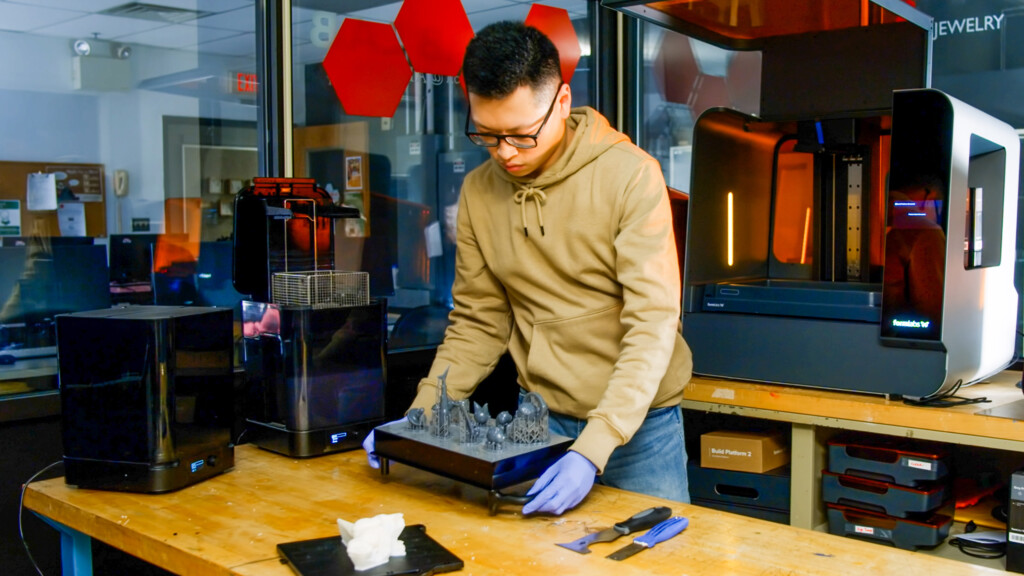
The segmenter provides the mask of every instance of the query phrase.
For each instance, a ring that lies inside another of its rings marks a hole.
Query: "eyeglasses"
[[[552,113],[559,96],[562,84],[561,83],[556,91],[556,95],[546,113],[540,126],[535,133],[531,135],[517,134],[498,134],[474,132],[470,132],[470,121],[471,115],[467,104],[467,113],[465,130],[466,136],[470,139],[473,144],[484,147],[497,147],[502,140],[514,147],[520,149],[529,149],[537,147],[537,139],[547,122]]]

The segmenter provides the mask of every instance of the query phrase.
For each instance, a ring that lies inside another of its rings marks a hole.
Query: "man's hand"
[[[528,496],[535,495],[533,499],[523,507],[522,513],[526,515],[536,512],[544,512],[559,515],[579,504],[592,488],[596,475],[596,466],[579,453],[570,450],[544,472],[527,493]]]
[[[379,458],[374,454],[375,442],[375,430],[372,430],[363,441],[362,446],[366,452],[369,465],[375,469],[379,469],[380,465]],[[404,417],[391,423],[405,422],[408,418]]]

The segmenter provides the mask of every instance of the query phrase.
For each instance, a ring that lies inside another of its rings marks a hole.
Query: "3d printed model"
[[[406,421],[395,422],[378,427],[375,433],[375,452],[381,459],[382,475],[389,474],[389,460],[393,460],[459,480],[490,490],[489,503],[493,514],[498,501],[520,503],[519,499],[500,494],[497,490],[535,478],[567,450],[573,439],[549,433],[548,424],[549,409],[539,394],[528,393],[514,416],[504,411],[492,418],[486,405],[474,404],[471,409],[469,399],[454,401],[447,393],[447,370],[438,377],[437,398],[428,415],[424,409],[410,410]]]
[[[408,415],[408,429],[416,431],[429,430],[430,435],[438,439],[448,439],[457,444],[482,444],[486,450],[504,450],[506,439],[515,444],[545,444],[550,436],[548,425],[548,408],[542,397],[535,393],[528,393],[525,400],[519,407],[515,417],[503,411],[492,419],[487,406],[474,403],[470,413],[468,398],[456,402],[448,396],[446,381],[448,369],[438,377],[437,399],[431,410],[431,416],[428,425],[424,409],[412,409]]]

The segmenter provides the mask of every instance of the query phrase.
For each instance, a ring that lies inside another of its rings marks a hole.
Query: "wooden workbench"
[[[826,521],[821,497],[821,470],[827,468],[827,439],[837,431],[850,430],[930,440],[1021,453],[1024,463],[1024,407],[1020,419],[987,415],[986,411],[1024,406],[1024,396],[1016,384],[1021,378],[1021,371],[1004,371],[985,381],[961,389],[956,395],[969,398],[986,397],[992,402],[945,408],[911,406],[900,400],[882,396],[701,377],[694,377],[685,390],[682,406],[687,409],[792,423],[791,452],[791,525],[803,528],[819,527]]]
[[[236,447],[236,465],[233,471],[166,495],[146,495],[78,489],[66,486],[60,478],[31,484],[26,491],[25,506],[56,523],[67,533],[65,559],[87,548],[90,536],[176,573],[192,576],[219,575],[290,576],[290,569],[279,562],[275,547],[277,543],[336,535],[336,517],[351,520],[383,513],[404,512],[406,524],[424,524],[429,535],[465,561],[464,574],[613,574],[617,576],[663,574],[698,576],[790,574],[815,575],[1000,574],[994,570],[713,510],[597,486],[578,508],[560,517],[523,517],[513,508],[504,509],[495,516],[488,516],[485,491],[402,465],[393,465],[387,482],[366,465],[364,452],[356,451],[303,460],[291,459],[247,445]],[[584,556],[554,545],[610,525],[650,506],[667,505],[690,520],[690,528],[672,540],[618,563],[603,557],[627,543],[626,539],[592,546],[594,553]],[[91,574],[81,557],[64,574]]]

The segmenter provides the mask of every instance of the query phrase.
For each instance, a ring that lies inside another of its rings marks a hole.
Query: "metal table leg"
[[[57,530],[61,536],[62,576],[93,576],[91,537],[44,516],[37,514],[38,517]]]

